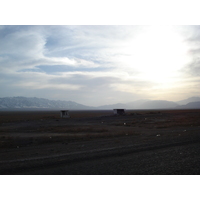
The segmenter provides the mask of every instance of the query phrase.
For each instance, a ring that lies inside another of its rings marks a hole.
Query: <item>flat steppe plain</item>
[[[113,115],[112,110],[90,111],[70,111],[70,118],[60,119],[60,110],[56,111],[0,111],[0,175],[20,174],[23,175],[28,174],[32,174],[83,175],[88,175],[92,174],[101,175],[162,175],[185,175],[189,174],[194,175],[200,174],[200,110],[126,110],[126,114],[122,116]]]

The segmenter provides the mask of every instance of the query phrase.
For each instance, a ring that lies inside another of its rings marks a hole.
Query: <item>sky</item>
[[[194,96],[200,96],[200,26],[150,25],[70,25],[63,26],[59,25],[53,26],[49,25],[1,25],[0,31],[0,97],[8,97],[19,96],[45,98],[52,100],[59,100],[74,101],[85,105],[96,106],[118,103],[126,103],[141,99],[162,100],[177,101]]]

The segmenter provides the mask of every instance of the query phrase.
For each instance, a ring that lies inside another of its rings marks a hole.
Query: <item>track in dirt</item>
[[[19,174],[23,173],[34,174],[35,170],[44,175],[49,168],[53,173],[52,169],[61,167],[64,165],[85,163],[87,161],[93,161],[98,162],[98,160],[107,158],[111,160],[115,157],[120,158],[121,156],[135,154],[147,151],[148,152],[157,150],[158,151],[164,149],[172,148],[177,147],[192,146],[200,143],[200,138],[195,140],[185,141],[172,143],[152,145],[147,144],[145,145],[132,145],[120,147],[116,147],[103,149],[98,149],[87,151],[76,152],[57,155],[51,156],[39,157],[23,159],[13,160],[0,162],[1,165],[4,165],[4,169],[1,167],[0,174]],[[73,171],[69,172],[66,171],[64,174],[73,174]],[[118,163],[113,163],[113,169],[116,164]],[[192,170],[189,172],[185,172],[190,174]],[[92,173],[96,174],[95,171]],[[112,173],[116,174],[117,172]]]

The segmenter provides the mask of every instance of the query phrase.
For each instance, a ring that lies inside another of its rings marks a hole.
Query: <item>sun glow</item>
[[[131,42],[124,50],[127,56],[122,58],[128,67],[138,72],[137,77],[141,79],[147,80],[151,80],[157,82],[168,83],[173,82],[172,79],[177,76],[177,72],[189,61],[187,54],[187,47],[180,35],[171,27],[165,26],[159,27],[149,26],[146,30],[133,40]]]

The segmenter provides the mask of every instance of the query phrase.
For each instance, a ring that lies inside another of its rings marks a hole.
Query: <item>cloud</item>
[[[192,78],[200,75],[199,64],[199,55],[200,51],[199,44],[200,38],[199,31],[199,27],[178,27],[177,29],[169,27],[137,26],[2,26],[0,29],[0,68],[1,96],[30,96],[43,97],[53,99],[72,100],[87,104],[89,99],[90,104],[93,105],[133,101],[139,98],[158,98],[165,96],[171,98],[170,90],[177,94],[175,91],[183,91],[186,87],[189,93],[188,87],[183,82],[188,79],[194,84]]]
[[[15,26],[9,27],[9,26],[4,28],[5,30],[1,32],[0,37],[1,37],[0,44],[1,47],[0,52],[0,61],[4,68],[9,67],[20,69],[29,68],[33,68],[37,65],[62,65],[79,66],[96,67],[97,65],[90,61],[75,57],[70,59],[68,56],[57,56],[59,57],[51,56],[46,56],[45,54],[48,50],[47,40],[48,36],[45,29],[45,31],[41,31],[41,28],[34,27],[30,26],[24,26],[17,28]],[[59,41],[58,44],[59,46]]]
[[[191,81],[193,78],[194,77],[199,77],[200,75],[200,35],[199,30],[200,32],[200,26],[185,26],[181,27],[181,32],[185,39],[184,41],[187,46],[188,46],[188,50],[187,53],[189,57],[189,61],[188,62],[180,71],[181,72],[184,74],[184,77],[188,77]]]

